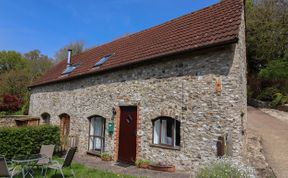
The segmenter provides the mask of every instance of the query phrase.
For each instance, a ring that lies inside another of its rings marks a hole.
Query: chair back
[[[69,149],[65,157],[62,167],[65,168],[63,167],[67,167],[71,166],[71,164],[77,149],[77,147],[73,147],[69,148]]]
[[[3,157],[0,157],[0,177],[10,177],[9,171],[7,165],[5,157],[1,156]]]
[[[47,157],[47,158],[39,160],[38,163],[38,164],[42,164],[49,163],[49,160],[53,158],[52,157],[54,152],[55,145],[42,145],[40,150],[40,154],[48,156]]]
[[[51,159],[53,155],[54,151],[55,145],[42,145],[40,150],[40,154],[43,154],[47,156],[47,158]]]

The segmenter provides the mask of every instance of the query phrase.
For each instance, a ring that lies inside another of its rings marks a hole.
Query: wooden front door
[[[60,126],[61,142],[61,151],[66,151],[68,148],[69,137],[70,127],[70,116],[65,114],[61,115],[60,116]]]
[[[131,163],[134,164],[136,159],[136,143],[137,123],[137,107],[133,107],[129,106],[130,107],[121,107],[120,122],[119,144],[119,146],[118,161],[127,163]]]

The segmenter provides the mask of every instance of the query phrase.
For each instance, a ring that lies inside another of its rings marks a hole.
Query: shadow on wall
[[[160,79],[164,78],[177,77],[188,75],[194,77],[203,76],[211,74],[218,76],[226,76],[229,74],[233,61],[236,44],[231,44],[233,45],[228,45],[209,49],[205,49],[193,52],[188,52],[181,54],[173,55],[152,60],[140,63],[134,65],[126,66],[116,69],[112,72],[109,71],[74,79],[73,80],[63,81],[60,83],[54,83],[34,88],[32,88],[32,93],[54,92],[57,91],[59,92],[72,90],[103,84],[115,83],[136,80]]]

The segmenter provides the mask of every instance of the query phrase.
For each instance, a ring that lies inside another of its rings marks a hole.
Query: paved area
[[[138,177],[161,178],[193,178],[188,174],[190,173],[178,172],[172,173],[162,172],[145,169],[140,169],[136,167],[131,165],[121,164],[116,162],[110,161],[109,162],[103,161],[99,158],[94,156],[85,155],[80,157],[76,155],[75,161],[82,164],[85,164],[86,166],[101,170],[112,172],[117,174],[121,174],[130,175]]]
[[[268,163],[272,168],[278,178],[288,178],[288,123],[276,118],[261,111],[257,109],[252,107],[248,107],[248,128],[255,132],[258,135],[262,137],[263,143],[264,153]]]

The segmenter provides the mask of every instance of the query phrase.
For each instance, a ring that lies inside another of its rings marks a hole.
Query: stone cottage
[[[62,61],[54,67],[45,75],[31,86],[30,115],[42,117],[42,123],[60,125],[62,138],[77,137],[79,154],[87,154],[98,155],[102,152],[108,152],[113,155],[114,160],[133,164],[138,159],[146,159],[156,162],[168,162],[175,165],[177,169],[193,170],[206,161],[225,154],[241,159],[245,154],[246,130],[246,59],[244,5],[243,0],[224,0],[216,4],[193,13],[188,14],[151,28],[116,40],[89,50]]]

